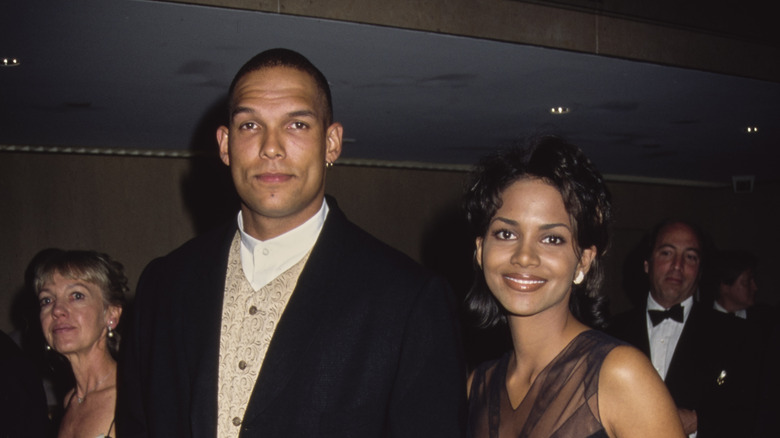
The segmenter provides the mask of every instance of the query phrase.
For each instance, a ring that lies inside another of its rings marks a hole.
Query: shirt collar
[[[264,241],[255,238],[244,231],[243,219],[240,211],[237,217],[238,227],[242,243],[251,255],[250,265],[256,266],[258,261],[254,255],[264,252],[272,255],[269,259],[274,261],[273,265],[283,265],[288,260],[300,260],[313,246],[322,228],[329,210],[327,203],[324,198],[320,210],[304,223],[286,233]]]
[[[722,306],[716,301],[715,301],[713,305],[713,308],[718,311],[724,313],[728,314],[729,313],[733,313],[734,315],[743,319],[746,319],[746,309],[741,309],[734,312],[730,312]]]
[[[684,315],[683,323],[687,320],[692,308],[693,302],[693,296],[687,297],[687,299],[680,303],[683,308],[683,317]],[[653,299],[652,294],[648,293],[647,304],[647,310],[668,310]]]

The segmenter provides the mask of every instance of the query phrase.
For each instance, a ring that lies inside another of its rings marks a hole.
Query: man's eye
[[[248,130],[255,129],[256,125],[254,122],[247,122],[239,125],[239,128],[243,130]]]
[[[295,129],[304,129],[308,127],[308,126],[306,123],[298,121],[294,122],[293,122],[291,126]]]

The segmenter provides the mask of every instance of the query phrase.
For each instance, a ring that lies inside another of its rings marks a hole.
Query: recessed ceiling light
[[[757,133],[759,128],[756,126],[749,126],[745,129],[746,133],[751,134]]]
[[[557,106],[559,107],[554,107],[549,110],[553,114],[561,115],[562,114],[566,114],[570,112],[570,108],[561,106]]]
[[[20,65],[20,60],[17,58],[7,57],[3,57],[1,63],[0,61],[0,66],[7,67],[15,67]]]

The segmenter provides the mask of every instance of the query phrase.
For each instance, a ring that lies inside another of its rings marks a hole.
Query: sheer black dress
[[[599,372],[604,359],[612,349],[624,343],[596,330],[588,330],[575,337],[545,368],[536,378],[522,402],[515,409],[511,406],[506,387],[506,373],[511,351],[499,359],[481,364],[475,371],[470,394],[468,420],[468,438],[606,438],[607,435],[601,423],[598,408],[598,384]]]

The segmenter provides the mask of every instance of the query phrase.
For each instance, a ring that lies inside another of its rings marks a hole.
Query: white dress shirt
[[[274,238],[262,241],[251,236],[244,231],[242,213],[238,213],[238,227],[241,238],[241,257],[242,267],[247,279],[252,286],[257,291],[301,260],[313,247],[322,229],[329,210],[324,198],[321,208],[315,215],[296,228]]]
[[[681,323],[668,318],[654,327],[647,312],[646,313],[647,333],[649,334],[649,338],[651,357],[651,362],[662,378],[665,379],[670,364],[676,347],[685,324],[689,316],[693,302],[693,297],[690,297],[681,303],[683,310],[683,322]],[[667,310],[655,301],[650,294],[648,294],[647,305],[647,310]]]
[[[746,309],[741,309],[734,312],[732,313],[736,316],[740,318],[745,319],[747,318],[747,313]],[[723,313],[731,313],[727,310],[716,301],[715,300],[713,307],[716,310]]]

